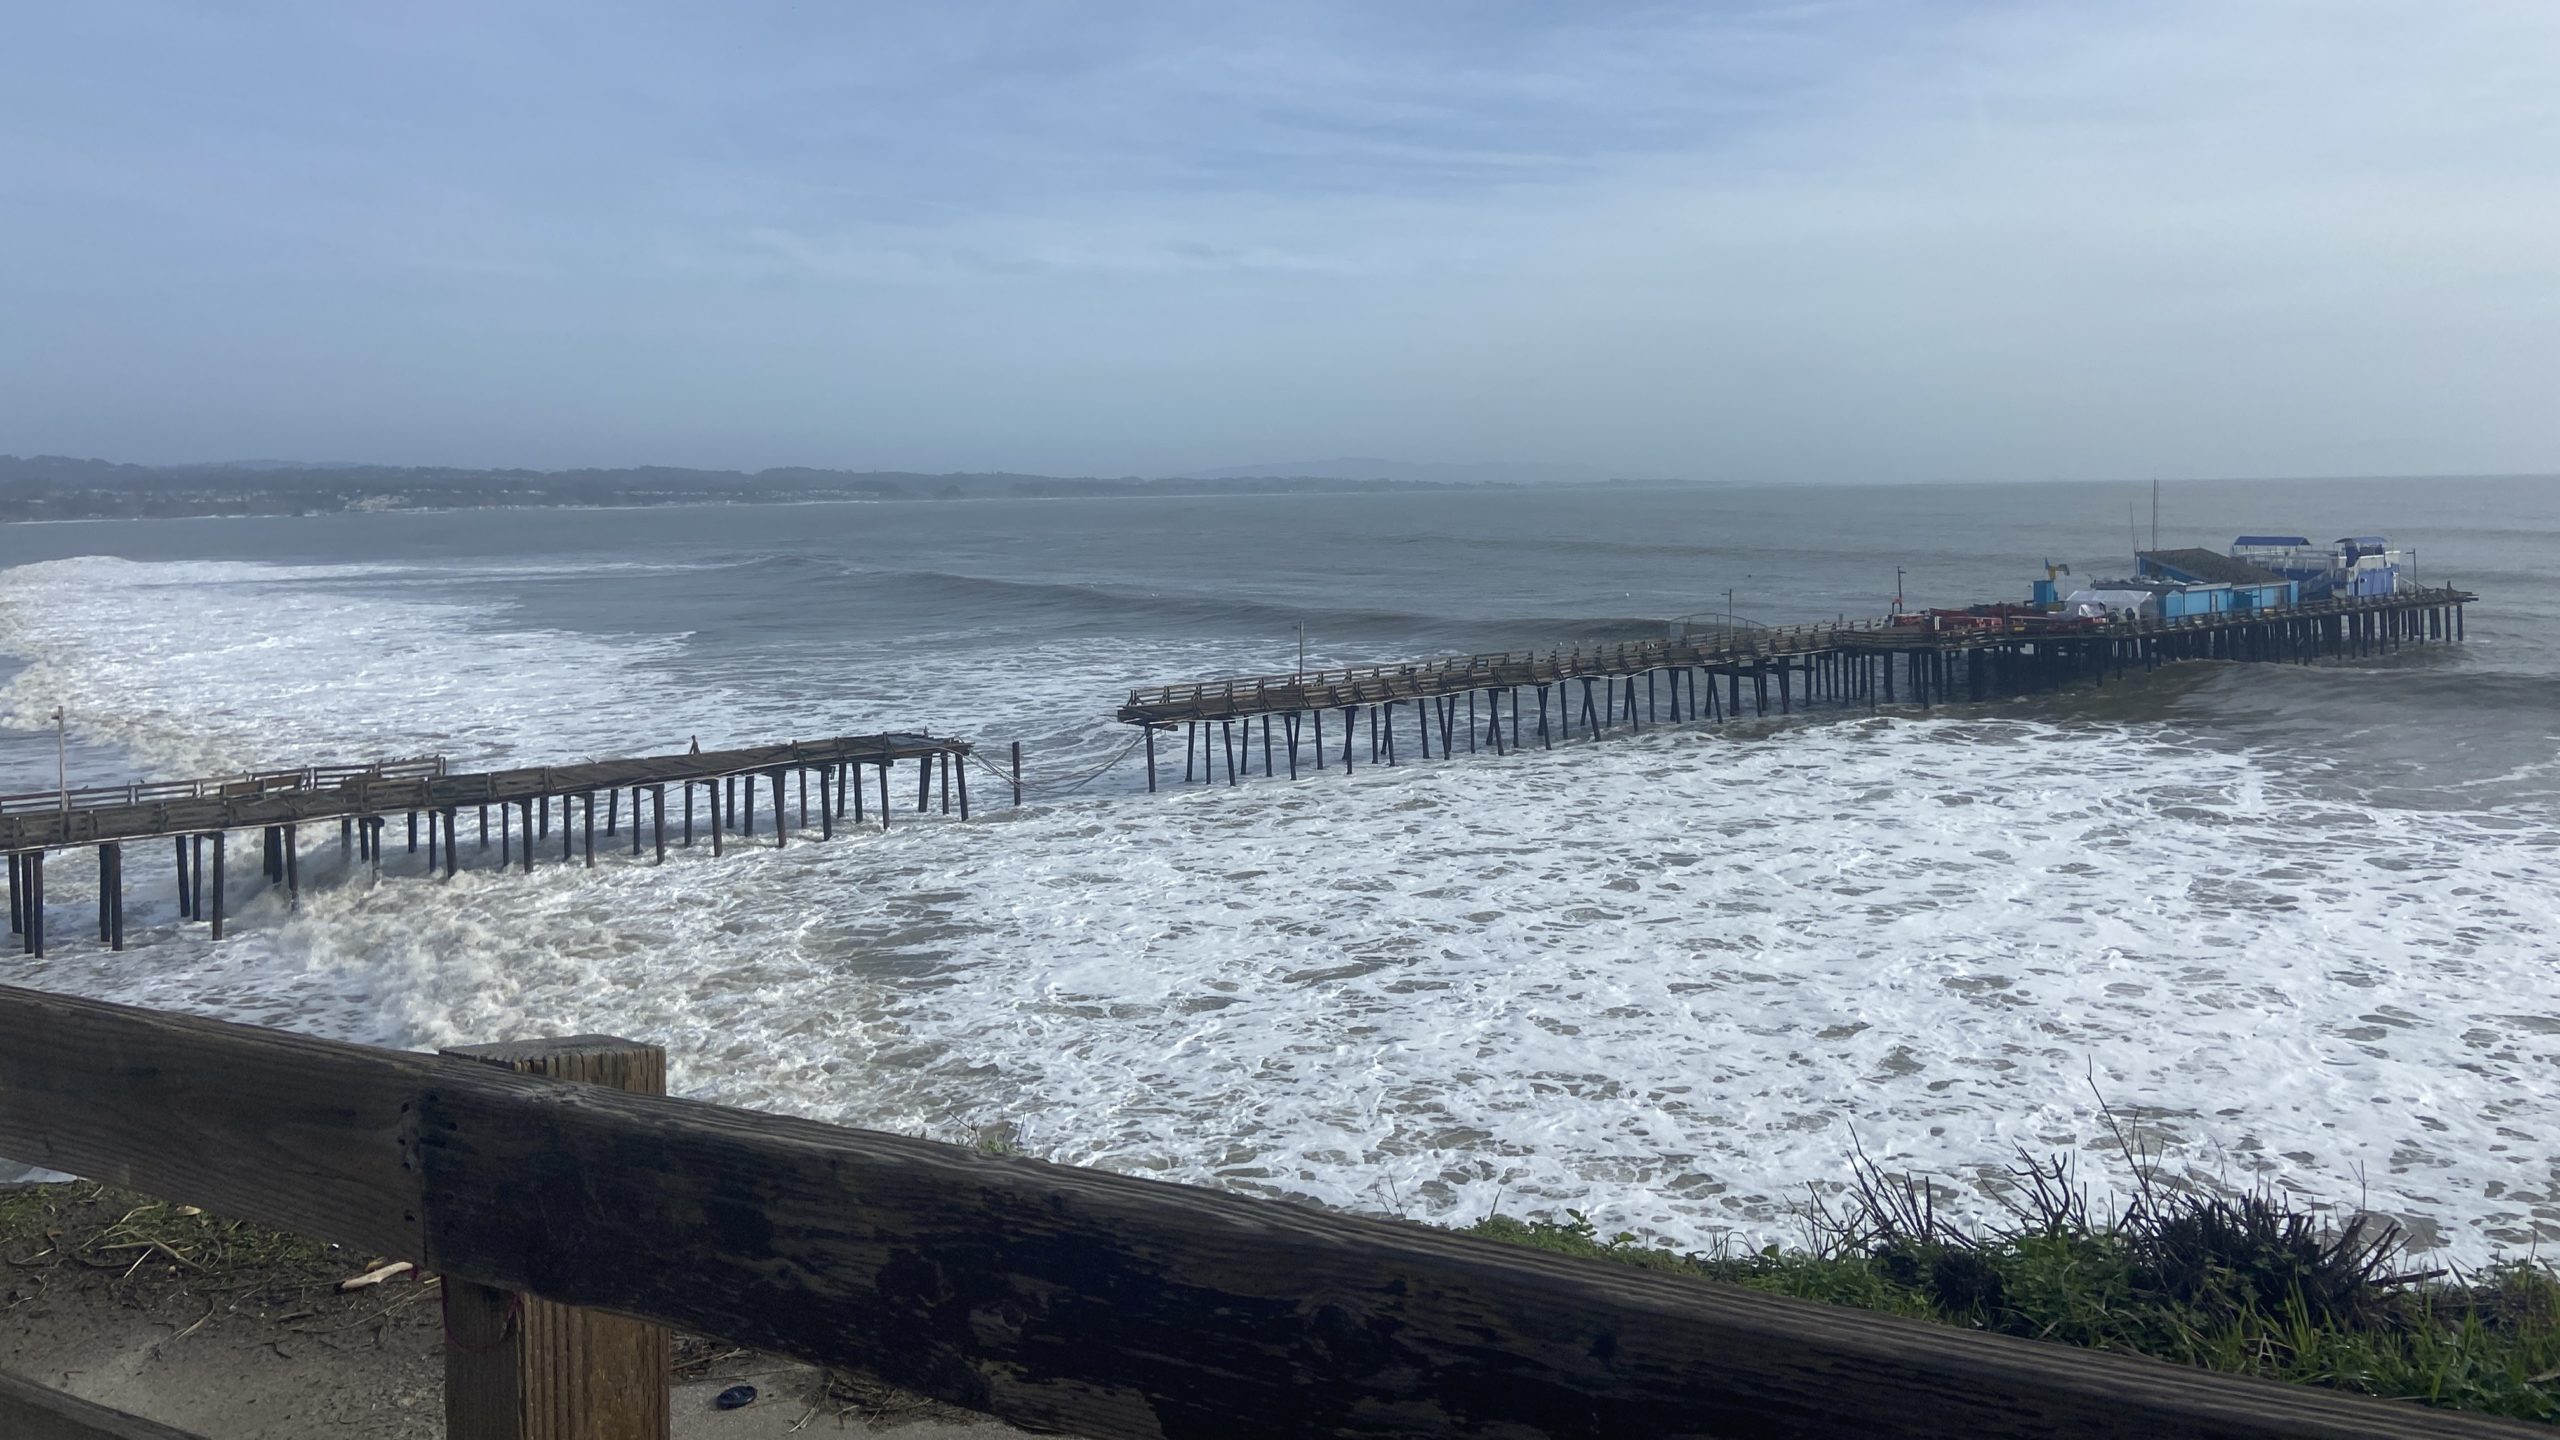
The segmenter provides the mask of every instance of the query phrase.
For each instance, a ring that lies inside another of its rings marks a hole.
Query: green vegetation
[[[1470,1228],[1472,1234],[1565,1254],[1617,1261],[1771,1292],[2039,1340],[2054,1341],[2520,1419],[2560,1422],[2560,1277],[2541,1265],[2512,1262],[2471,1274],[2405,1269],[2406,1244],[2397,1229],[2362,1216],[2335,1227],[2286,1197],[2167,1194],[2141,1177],[2133,1201],[2109,1215],[2095,1213],[2069,1162],[2022,1159],[2001,1189],[2008,1221],[1970,1226],[1941,1215],[1926,1179],[1888,1175],[1861,1156],[1857,1177],[1842,1201],[1808,1208],[1806,1247],[1721,1255],[1681,1254],[1625,1233],[1604,1237],[1577,1211],[1562,1223],[1494,1216]]]

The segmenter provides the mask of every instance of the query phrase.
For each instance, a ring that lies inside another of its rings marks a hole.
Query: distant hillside
[[[747,472],[654,467],[544,471],[524,469],[486,470],[254,461],[152,467],[70,457],[0,455],[0,521],[207,515],[301,514],[353,510],[611,506],[702,503],[779,503],[799,501],[918,501],[1013,498],[1329,492],[1448,487],[1449,482],[1315,477],[1221,478],[1059,477],[1004,473],[856,472],[793,467]]]
[[[1270,462],[1193,471],[1189,478],[1224,480],[1279,477],[1348,480],[1377,480],[1446,485],[1534,485],[1594,482],[1612,478],[1604,469],[1583,465],[1524,462],[1416,462],[1374,458],[1349,457],[1314,461]]]

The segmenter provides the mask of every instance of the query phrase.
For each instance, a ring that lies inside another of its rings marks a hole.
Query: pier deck
[[[1421,754],[1429,757],[1436,729],[1442,753],[1528,744],[1520,692],[1535,693],[1534,738],[1542,747],[1579,726],[1595,737],[1604,729],[1659,721],[1667,694],[1671,721],[1742,719],[1747,683],[1754,715],[1793,712],[1799,701],[1856,705],[1981,700],[2188,659],[2307,661],[2463,638],[2463,608],[2478,596],[2447,587],[2206,616],[2071,625],[2023,615],[1950,625],[1876,620],[1772,628],[1713,626],[1704,633],[1609,645],[1463,656],[1412,663],[1221,679],[1132,690],[1116,718],[1145,728],[1149,789],[1157,788],[1155,733],[1186,729],[1185,779],[1209,779],[1214,743],[1224,749],[1229,783],[1251,770],[1251,721],[1261,719],[1264,774],[1275,773],[1273,721],[1283,726],[1289,775],[1296,777],[1302,731],[1313,731],[1315,769],[1326,768],[1323,714],[1339,711],[1343,728],[1339,759],[1347,771],[1353,761],[1355,720],[1368,711],[1372,763],[1396,764],[1396,707],[1413,704]],[[1581,704],[1564,699],[1550,719],[1550,699],[1578,683]],[[1468,718],[1463,735],[1455,726],[1462,701]]]

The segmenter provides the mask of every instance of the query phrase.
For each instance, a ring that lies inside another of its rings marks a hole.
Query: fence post
[[[665,1440],[670,1431],[671,1336],[663,1327],[554,1303],[446,1276],[444,1283],[446,1440]],[[650,1095],[665,1095],[665,1052],[657,1045],[593,1035],[447,1048],[441,1053],[521,1072]]]

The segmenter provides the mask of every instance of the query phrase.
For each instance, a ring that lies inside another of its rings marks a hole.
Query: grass
[[[1560,1222],[1492,1217],[1469,1228],[1475,1235],[1570,1255],[1620,1262],[1775,1293],[1999,1333],[2524,1420],[2560,1423],[2560,1277],[2541,1265],[2510,1262],[2472,1273],[2412,1269],[2398,1228],[2363,1216],[2335,1226],[2294,1200],[2268,1193],[2231,1196],[2165,1193],[2139,1164],[2135,1197],[2110,1213],[2094,1211],[2068,1160],[2021,1159],[1999,1188],[2007,1220],[1967,1225],[1939,1213],[1931,1185],[1920,1176],[1887,1174],[1862,1155],[1846,1196],[1807,1207],[1807,1244],[1746,1254],[1684,1254],[1624,1233],[1603,1237],[1579,1211]]]

